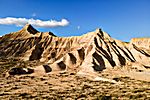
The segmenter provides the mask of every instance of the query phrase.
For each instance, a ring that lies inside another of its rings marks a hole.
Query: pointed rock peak
[[[34,28],[33,27],[31,24],[27,24],[20,30],[22,31],[26,31],[32,34],[36,34],[38,31]]]
[[[55,35],[51,32],[41,32],[41,33],[40,37],[51,36],[57,37],[55,36],[57,35]]]
[[[96,33],[102,35],[100,36],[104,37],[104,32],[99,28],[98,27],[95,31]]]
[[[102,38],[110,38],[110,35],[103,31],[101,30],[103,29],[98,28],[94,31]]]
[[[56,35],[51,32],[48,32],[49,35],[57,37],[56,36]]]
[[[94,31],[97,33],[99,33],[103,31],[99,28],[98,28]]]

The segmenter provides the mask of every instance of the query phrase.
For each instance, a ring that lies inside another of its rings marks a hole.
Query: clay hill
[[[32,61],[37,60],[40,62],[42,62],[42,66],[47,65],[51,70],[52,71],[67,70],[88,71],[101,71],[107,68],[115,68],[113,67],[118,66],[122,67],[131,64],[138,63],[140,67],[142,65],[143,69],[150,68],[150,39],[148,38],[135,38],[130,41],[132,42],[127,43],[111,38],[108,34],[104,32],[100,29],[96,29],[94,32],[90,32],[86,34],[81,36],[69,37],[58,37],[54,35],[54,34],[50,32],[45,32],[47,33],[40,32],[33,28],[31,25],[27,24],[24,28],[17,32],[15,32],[8,34],[4,36],[0,39],[0,56],[8,58],[13,57],[18,57],[23,60],[26,61]]]
[[[17,76],[22,74],[25,75],[34,75],[30,78],[37,76],[39,77],[43,75],[50,75],[51,77],[55,77],[51,74],[57,73],[56,76],[58,76],[63,73],[71,73],[71,75],[67,74],[66,77],[66,80],[70,80],[67,77],[73,77],[70,75],[86,76],[91,77],[87,79],[99,81],[107,81],[111,83],[116,83],[121,80],[125,80],[125,78],[121,79],[115,77],[123,77],[121,76],[129,77],[133,79],[145,81],[150,81],[150,42],[150,38],[134,38],[129,42],[123,42],[119,40],[114,39],[105,32],[100,29],[96,29],[95,31],[85,34],[81,36],[63,37],[59,37],[55,36],[52,32],[40,32],[35,29],[29,24],[27,24],[19,31],[10,33],[0,37],[0,64],[1,74],[6,77],[12,77],[12,75],[17,75],[13,77],[24,77],[22,76]],[[20,97],[24,96],[28,96],[28,94],[19,94]],[[145,99],[149,94],[149,90],[148,89],[146,93]],[[90,97],[86,95],[82,95],[83,98]],[[73,84],[74,80],[72,81],[67,84]],[[3,98],[6,95],[1,94]],[[54,80],[51,84],[55,83]],[[14,94],[13,96],[19,96]],[[53,94],[52,97],[56,97]],[[70,94],[73,98],[75,97]],[[147,84],[149,83],[144,83]],[[75,84],[78,85],[80,84]]]

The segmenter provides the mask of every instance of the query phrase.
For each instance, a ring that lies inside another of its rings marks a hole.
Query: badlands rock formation
[[[47,71],[45,72],[58,71],[63,71],[63,70],[67,71],[72,70],[76,72],[90,72],[101,71],[105,69],[111,69],[116,67],[124,68],[122,67],[128,66],[135,67],[139,69],[145,70],[150,68],[150,38],[137,38],[131,39],[131,42],[127,43],[128,42],[123,42],[112,38],[105,32],[100,29],[96,29],[94,32],[90,32],[81,36],[65,37],[58,37],[53,34],[54,33],[48,32],[40,32],[33,28],[31,25],[27,24],[24,28],[17,32],[13,32],[4,36],[0,38],[0,57],[11,58],[18,58],[25,61],[37,61],[42,63],[36,67],[40,69],[42,67]]]

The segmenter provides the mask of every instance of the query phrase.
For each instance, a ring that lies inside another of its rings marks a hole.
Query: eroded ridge
[[[141,66],[146,69],[149,68],[150,64],[150,55],[149,44],[150,38],[144,39],[144,45],[141,44],[143,44],[142,40],[138,39],[132,39],[130,43],[120,41],[112,38],[105,32],[100,29],[96,29],[94,32],[90,32],[81,36],[65,37],[58,37],[53,34],[54,33],[48,32],[40,32],[33,28],[31,25],[27,24],[24,28],[17,32],[13,32],[4,36],[0,38],[0,56],[3,57],[9,58],[11,57],[15,57],[21,59],[25,61],[38,61],[42,64],[37,66],[42,66],[46,65],[50,67],[51,71],[56,71],[69,70],[94,72],[95,71],[101,71],[108,68],[113,68],[117,66],[123,67],[129,65],[136,63],[141,67]]]

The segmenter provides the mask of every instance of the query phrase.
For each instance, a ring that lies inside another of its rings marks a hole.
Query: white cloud
[[[77,26],[78,31],[80,28],[80,26]]]
[[[32,16],[34,17],[38,14],[35,13],[33,13]]]
[[[46,20],[48,21],[37,19],[32,19],[34,18],[29,19],[23,18],[19,18],[8,17],[4,18],[0,18],[0,24],[6,25],[10,25],[23,26],[28,23],[29,24],[31,24],[38,27],[49,27],[47,28],[51,27],[66,26],[69,24],[69,21],[65,19],[61,19],[61,21],[51,20]]]

